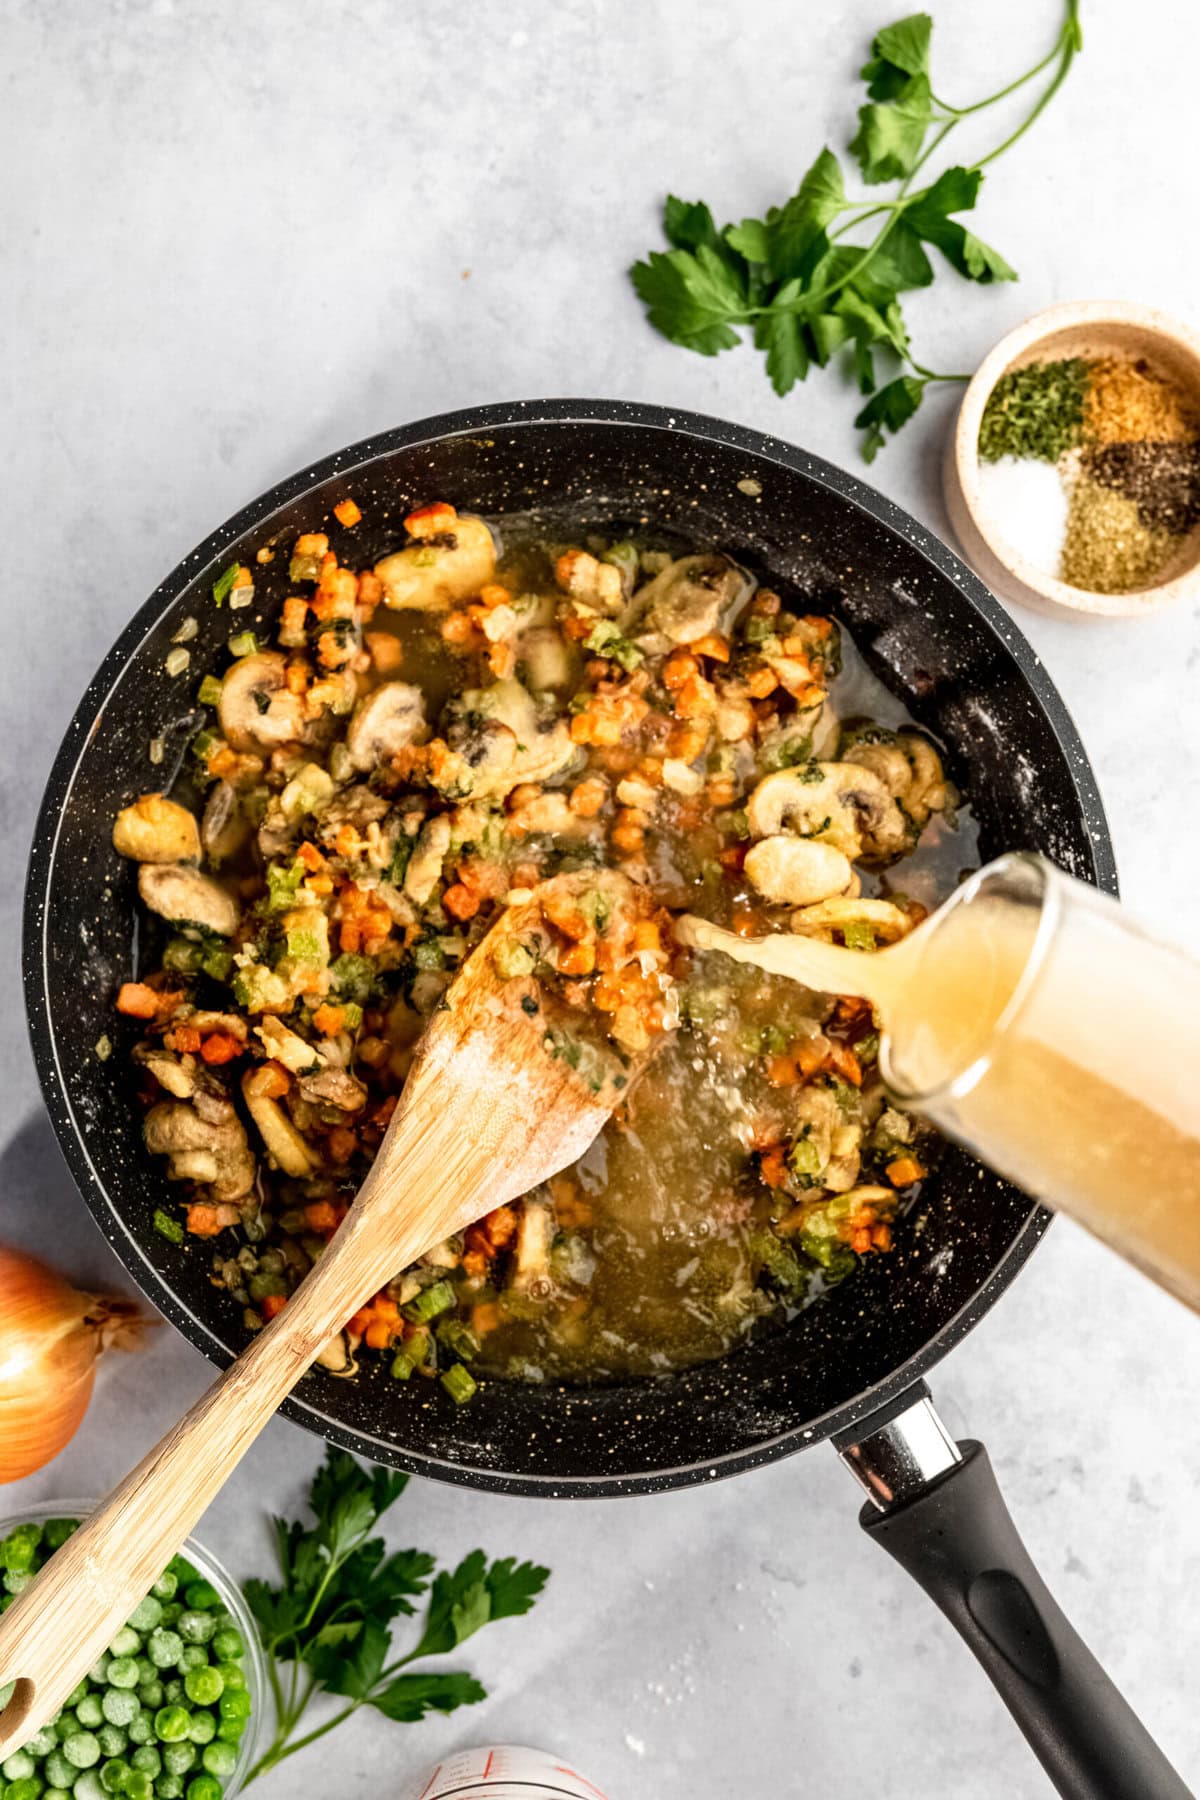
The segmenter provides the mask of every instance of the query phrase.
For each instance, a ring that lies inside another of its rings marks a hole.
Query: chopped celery
[[[475,1333],[463,1322],[451,1316],[442,1320],[436,1328],[437,1339],[447,1350],[464,1361],[469,1361],[480,1352],[480,1342]]]
[[[254,632],[250,630],[245,630],[232,635],[228,639],[228,647],[231,654],[238,658],[258,653],[259,646],[257,638]]]
[[[526,976],[532,973],[535,965],[535,955],[523,944],[503,939],[493,955],[493,965],[501,979],[508,980]]]
[[[223,690],[223,685],[220,680],[210,675],[206,675],[200,683],[197,694],[198,702],[202,705],[215,707],[219,705]]]
[[[863,922],[848,922],[842,931],[845,948],[863,952],[874,952],[877,946],[874,932],[870,925]]]
[[[154,1228],[158,1233],[169,1241],[177,1245],[182,1243],[184,1238],[184,1229],[182,1223],[160,1208],[155,1210],[152,1221]]]
[[[451,1365],[440,1377],[441,1384],[455,1404],[461,1405],[470,1400],[477,1390],[478,1383],[462,1363]]]
[[[412,1324],[425,1324],[456,1305],[456,1290],[449,1281],[440,1280],[424,1290],[402,1309],[404,1317]]]

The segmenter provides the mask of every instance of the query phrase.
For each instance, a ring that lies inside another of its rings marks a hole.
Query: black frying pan
[[[947,748],[951,773],[974,802],[985,857],[1021,846],[1041,851],[1074,875],[1116,892],[1113,854],[1095,781],[1070,717],[1029,647],[979,581],[921,526],[862,483],[793,447],[705,417],[623,404],[563,401],[492,407],[428,420],[362,443],[285,482],[235,516],[179,565],[131,622],[87,690],[54,765],[38,823],[25,906],[25,979],[35,1055],[51,1116],[71,1168],[104,1233],[145,1293],[214,1363],[227,1364],[244,1340],[237,1306],[209,1285],[204,1246],[172,1246],[151,1229],[162,1177],[145,1152],[111,1000],[138,957],[132,871],[109,847],[113,812],[146,789],[167,784],[200,720],[189,702],[199,675],[218,661],[231,620],[209,597],[215,575],[274,536],[321,528],[340,541],[330,508],[349,491],[366,514],[350,541],[360,563],[394,546],[406,511],[436,497],[487,515],[538,514],[566,530],[650,522],[689,541],[719,546],[839,615],[876,671]],[[284,1411],[314,1431],[368,1457],[482,1488],[567,1497],[653,1492],[732,1474],[831,1437],[870,1491],[862,1522],[919,1579],[977,1653],[1062,1794],[1176,1800],[1186,1790],[1056,1608],[1022,1550],[979,1445],[953,1446],[934,1415],[919,1378],[981,1317],[1018,1272],[1049,1221],[1024,1195],[956,1150],[945,1158],[890,1256],[865,1262],[852,1278],[775,1335],[664,1381],[575,1390],[487,1383],[465,1409],[423,1385],[419,1396],[375,1368],[354,1384],[311,1373]],[[240,627],[276,610],[286,590],[286,554],[256,573],[255,611],[233,615]],[[172,681],[162,670],[174,635],[187,616],[199,621],[188,675]],[[103,1032],[117,1039],[117,1053],[102,1063],[93,1050]],[[166,744],[159,768],[146,760],[152,738]]]

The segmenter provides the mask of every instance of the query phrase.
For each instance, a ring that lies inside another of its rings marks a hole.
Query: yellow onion
[[[138,1349],[143,1330],[152,1321],[127,1297],[82,1292],[41,1263],[16,1250],[0,1245],[0,1483],[16,1480],[44,1466],[70,1441],[83,1419],[92,1394],[96,1359],[108,1348]]]

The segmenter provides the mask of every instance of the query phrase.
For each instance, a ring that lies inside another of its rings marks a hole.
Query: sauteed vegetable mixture
[[[557,874],[598,872],[546,904],[543,937],[505,950],[501,976],[550,978],[566,999],[599,1014],[618,1050],[655,1053],[608,1129],[573,1169],[438,1247],[357,1312],[322,1359],[334,1374],[352,1374],[363,1350],[383,1356],[396,1379],[436,1375],[455,1401],[470,1398],[480,1370],[531,1380],[642,1376],[715,1355],[847,1275],[859,1257],[889,1249],[894,1215],[926,1173],[930,1134],[886,1100],[875,1066],[877,1035],[866,1003],[818,995],[675,944],[672,916],[691,909],[747,933],[789,928],[868,950],[906,934],[970,857],[937,752],[864,672],[816,596],[766,589],[723,553],[673,555],[630,541],[500,543],[497,530],[440,502],[410,514],[405,545],[369,569],[352,567],[357,505],[337,506],[339,556],[324,533],[302,534],[290,549],[289,595],[268,631],[254,613],[254,569],[230,568],[213,589],[232,617],[229,666],[199,683],[198,701],[211,711],[175,797],[147,793],[116,817],[114,847],[137,862],[141,903],[162,925],[141,975],[122,986],[116,1008],[132,1022],[146,1144],[177,1188],[155,1221],[180,1254],[206,1254],[253,1331],[276,1314],[337,1229],[394,1112],[424,1022],[509,897]]]

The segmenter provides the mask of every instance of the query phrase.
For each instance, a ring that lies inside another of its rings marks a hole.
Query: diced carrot
[[[403,648],[397,636],[390,632],[379,631],[365,633],[365,642],[375,668],[381,674],[391,673],[400,668],[403,662]]]
[[[654,920],[640,920],[634,925],[633,940],[634,951],[658,951],[662,949],[660,927]]]
[[[897,1187],[908,1186],[924,1178],[927,1172],[924,1166],[914,1156],[907,1155],[896,1158],[886,1166],[886,1172],[889,1180]]]
[[[447,912],[460,921],[466,921],[474,917],[480,909],[481,897],[478,892],[461,882],[457,882],[449,887],[443,896],[442,904]]]
[[[330,1237],[337,1228],[337,1217],[335,1209],[329,1201],[316,1201],[306,1205],[303,1210],[305,1221],[311,1231]]]
[[[211,1065],[217,1065],[229,1062],[242,1053],[243,1045],[232,1034],[216,1031],[205,1037],[200,1049],[200,1054],[204,1062]]]
[[[833,1040],[829,1047],[829,1063],[837,1074],[856,1087],[861,1087],[863,1078],[862,1069],[857,1057],[845,1045]]]
[[[347,497],[333,507],[334,515],[342,525],[348,528],[355,526],[360,522],[363,515],[361,509],[353,499]]]
[[[506,1246],[515,1235],[517,1222],[514,1209],[510,1206],[504,1205],[487,1214],[482,1222],[483,1227],[492,1246],[498,1250]]]
[[[690,680],[695,678],[700,672],[696,658],[687,649],[676,649],[667,659],[662,670],[662,682],[669,692],[677,692]]]
[[[468,1250],[463,1253],[461,1260],[461,1266],[467,1277],[473,1281],[478,1281],[485,1275],[488,1264],[488,1259],[481,1250]]]
[[[337,1036],[342,1030],[345,1023],[345,1007],[324,1003],[314,1011],[312,1021],[315,1028],[324,1036]]]
[[[322,533],[304,533],[297,537],[294,548],[294,553],[299,556],[306,556],[323,557],[327,552],[329,547],[328,536]]]
[[[359,571],[357,582],[356,604],[361,618],[366,621],[373,615],[382,598],[383,586],[381,579],[371,570]]]
[[[403,524],[411,537],[424,538],[452,531],[458,516],[455,508],[448,503],[435,502],[416,509],[404,518]]]
[[[765,666],[750,675],[747,685],[751,698],[760,699],[769,696],[778,687],[778,678],[771,668]]]
[[[364,1308],[358,1311],[348,1320],[345,1328],[348,1332],[361,1340],[371,1322],[373,1316],[370,1309]]]
[[[440,634],[444,641],[453,645],[464,646],[481,637],[479,629],[466,611],[459,610],[447,613],[440,626]]]
[[[596,963],[596,951],[593,943],[580,942],[569,945],[558,954],[558,967],[561,973],[569,975],[587,975],[594,971]]]
[[[691,643],[689,647],[693,654],[705,656],[723,663],[728,663],[731,655],[731,647],[729,639],[719,634],[713,633],[705,635]]]
[[[471,1308],[471,1327],[477,1337],[482,1338],[498,1327],[501,1321],[500,1309],[497,1302],[480,1302]]]
[[[379,1350],[387,1349],[392,1335],[391,1327],[385,1321],[373,1318],[367,1327],[364,1337],[368,1348]]]
[[[892,1247],[892,1226],[886,1222],[880,1222],[871,1227],[871,1242],[874,1249],[884,1252]]]
[[[200,1051],[203,1041],[200,1032],[193,1027],[183,1025],[175,1027],[164,1036],[164,1043],[170,1048],[181,1054],[194,1054]]]
[[[357,1148],[358,1141],[355,1132],[344,1126],[335,1126],[328,1135],[327,1142],[330,1155],[339,1163],[348,1161]]]
[[[282,1066],[275,1062],[269,1061],[260,1065],[247,1077],[247,1091],[256,1096],[277,1099],[287,1094],[290,1084],[290,1078]]]
[[[353,857],[356,853],[360,846],[361,840],[358,832],[353,825],[347,823],[340,826],[335,835],[334,846],[338,855],[347,858]]]
[[[397,1303],[387,1293],[381,1293],[374,1301],[372,1307],[375,1317],[393,1325],[397,1324],[400,1319],[400,1311]]]
[[[299,844],[296,854],[307,870],[314,874],[326,867],[325,857],[317,846],[308,841],[304,841]]]
[[[711,806],[722,807],[731,805],[736,797],[736,786],[733,776],[728,774],[719,774],[710,779],[706,788],[706,797]]]
[[[157,1009],[159,997],[155,990],[143,983],[127,982],[121,985],[115,1006],[119,1012],[128,1016],[148,1020],[154,1017]]]
[[[644,829],[639,825],[623,822],[615,826],[611,833],[611,841],[615,848],[628,855],[635,855],[644,848],[645,838]]]
[[[210,775],[219,778],[223,778],[234,773],[237,767],[237,757],[229,745],[221,744],[208,754],[207,761],[207,770]]]
[[[782,1144],[762,1152],[760,1165],[762,1177],[765,1184],[774,1189],[785,1186],[787,1177],[786,1153]]]
[[[807,1080],[825,1066],[830,1057],[830,1043],[823,1035],[817,1034],[793,1045],[791,1053],[795,1058],[802,1077]]]
[[[782,603],[779,595],[771,590],[763,589],[757,593],[750,609],[751,613],[760,617],[772,617],[780,612]]]
[[[201,1237],[210,1237],[218,1235],[223,1228],[220,1222],[219,1209],[216,1205],[208,1203],[192,1203],[186,1208],[186,1229],[189,1234]]]
[[[771,1086],[780,1087],[797,1085],[801,1078],[795,1057],[787,1054],[775,1054],[768,1058],[766,1066],[766,1077]]]
[[[285,669],[285,684],[289,693],[297,697],[302,696],[308,687],[312,671],[306,658],[293,656],[288,659]]]
[[[871,1229],[867,1227],[859,1227],[851,1232],[849,1239],[850,1247],[858,1254],[862,1255],[868,1253],[872,1247],[871,1238]]]
[[[831,621],[826,617],[815,615],[804,615],[802,621],[809,629],[814,636],[822,640],[831,635],[832,629]]]
[[[260,1303],[260,1309],[265,1319],[269,1321],[283,1311],[287,1303],[287,1295],[267,1294]]]

